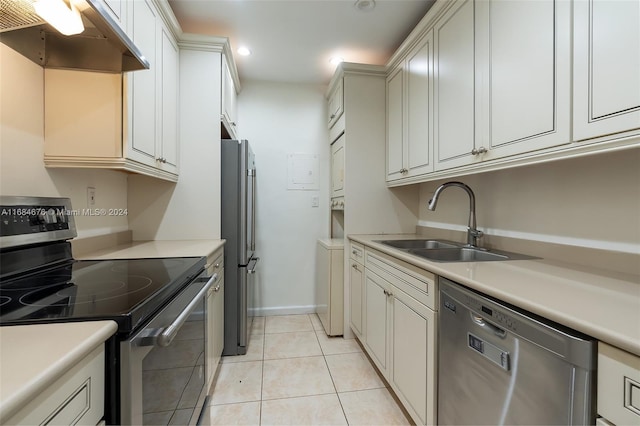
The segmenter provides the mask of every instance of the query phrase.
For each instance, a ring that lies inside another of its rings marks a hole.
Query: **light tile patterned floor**
[[[247,354],[243,356],[223,357],[217,381],[212,394],[210,412],[212,425],[405,425],[412,424],[399,406],[355,340],[327,337],[317,316],[312,314],[260,317],[254,319]]]

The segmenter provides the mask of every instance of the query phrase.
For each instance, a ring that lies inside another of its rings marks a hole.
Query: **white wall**
[[[243,81],[243,88],[238,99],[238,118],[241,138],[249,140],[256,157],[257,180],[256,221],[256,252],[261,259],[258,270],[256,307],[263,309],[258,314],[272,314],[313,312],[315,305],[315,265],[316,239],[328,236],[329,220],[329,161],[328,132],[326,126],[326,103],[322,86],[251,81]],[[287,190],[287,155],[292,153],[319,154],[319,191]],[[320,207],[311,207],[312,195],[319,195]]]
[[[127,208],[127,175],[121,172],[101,170],[77,169],[48,169],[44,167],[44,69],[4,45],[0,45],[0,195],[49,196],[61,196],[71,198],[72,206],[79,209],[87,208],[87,186],[96,188],[96,205],[91,208]],[[128,218],[124,216],[75,216],[79,237],[84,237],[128,230]],[[91,139],[87,138],[87,143],[91,143]]]
[[[596,155],[463,177],[456,179],[470,185],[476,196],[478,227],[488,234],[631,253],[640,253],[640,148]],[[422,184],[420,190],[420,225],[447,228],[466,227],[469,209],[468,198],[465,192],[457,188],[450,188],[442,193],[435,212],[429,211],[426,206],[436,187],[445,181],[439,181]]]

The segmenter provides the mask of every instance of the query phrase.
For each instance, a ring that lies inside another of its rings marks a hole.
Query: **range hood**
[[[33,0],[0,0],[1,11],[0,20],[0,41],[36,63],[46,68],[71,69],[112,73],[148,69],[150,65],[148,61],[110,14],[103,0],[73,0],[81,14],[85,29],[82,33],[70,36],[62,35],[38,16],[35,12],[32,5]]]

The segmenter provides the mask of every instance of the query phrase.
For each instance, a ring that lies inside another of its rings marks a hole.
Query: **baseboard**
[[[295,306],[275,307],[255,308],[249,310],[249,316],[270,316],[283,315],[306,314],[311,314],[316,312],[316,305],[308,305],[306,306]]]

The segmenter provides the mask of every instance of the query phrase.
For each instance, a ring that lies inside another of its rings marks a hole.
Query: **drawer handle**
[[[213,292],[217,292],[219,291],[221,287],[219,283],[213,290],[215,291]]]
[[[487,150],[485,147],[481,147],[478,149],[472,149],[471,154],[474,155],[478,155],[483,154],[487,152]]]
[[[354,269],[357,271],[359,271],[358,266],[355,264],[353,264],[352,267]]]
[[[393,293],[389,291],[388,291],[385,289],[383,289],[383,293],[387,296],[393,296]]]

